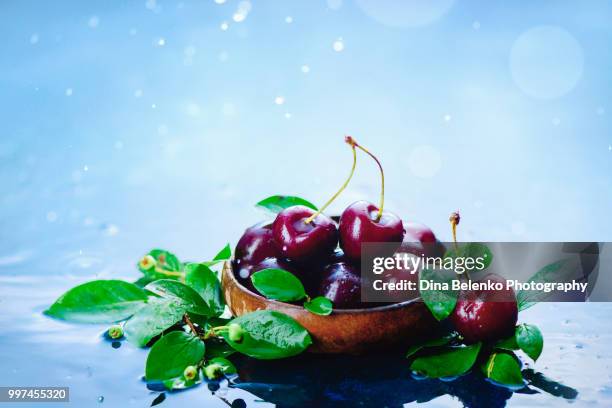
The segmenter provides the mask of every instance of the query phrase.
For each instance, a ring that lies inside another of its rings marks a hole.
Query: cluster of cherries
[[[422,224],[404,222],[395,214],[384,210],[384,172],[378,159],[348,135],[345,140],[353,150],[353,165],[349,177],[337,193],[318,211],[299,205],[287,208],[278,213],[273,222],[257,224],[247,229],[236,246],[233,268],[240,284],[257,293],[250,278],[254,272],[270,268],[284,269],[299,278],[310,296],[324,296],[331,300],[336,309],[373,307],[381,304],[360,301],[362,280],[360,269],[362,243],[398,243],[397,252],[407,252],[419,255],[426,251],[433,255],[443,256],[444,248],[431,229]],[[470,292],[461,294],[451,320],[467,341],[479,341],[487,338],[498,338],[507,333],[516,323],[517,307],[514,299],[514,308],[506,302],[487,303],[487,297],[495,294]],[[358,201],[348,206],[342,213],[337,222],[321,212],[347,187],[356,167],[356,149],[362,150],[376,162],[380,170],[382,183],[380,206],[364,201]],[[416,279],[414,274],[402,270],[389,272],[397,279]],[[490,274],[486,279],[498,279]],[[458,215],[452,231],[459,221]]]

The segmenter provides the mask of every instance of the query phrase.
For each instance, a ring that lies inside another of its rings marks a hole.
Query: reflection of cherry
[[[513,333],[518,318],[518,309],[515,294],[512,289],[506,289],[505,279],[495,274],[489,274],[480,282],[499,282],[503,284],[504,289],[500,290],[464,291],[460,293],[456,306],[450,317],[456,329],[464,338],[466,342],[471,343],[481,341],[488,341],[505,338]]]
[[[338,239],[336,224],[328,217],[322,214],[317,214],[311,209],[304,206],[294,206],[285,209],[278,214],[272,226],[273,232],[273,236],[280,254],[284,257],[298,261],[304,261],[324,257],[329,255],[333,252],[337,245]]]
[[[381,190],[380,203],[379,207],[365,201],[359,201],[352,204],[342,213],[339,224],[340,236],[340,243],[347,257],[353,261],[358,261],[361,257],[361,244],[368,242],[401,242],[404,235],[404,228],[401,219],[395,214],[388,212],[384,212],[384,172],[381,164],[377,157],[360,145],[351,137],[347,136],[346,141],[354,147],[358,148],[370,156],[377,164],[379,168],[381,176]]]
[[[235,258],[238,265],[246,264],[247,265],[252,265],[260,262],[266,258],[277,256],[277,250],[274,243],[271,224],[267,223],[259,223],[247,229],[238,242],[235,251]]]
[[[346,262],[340,261],[329,265],[324,269],[320,289],[320,295],[324,296],[332,301],[335,308],[354,308],[359,307],[361,295],[361,283],[359,270],[354,266]]]

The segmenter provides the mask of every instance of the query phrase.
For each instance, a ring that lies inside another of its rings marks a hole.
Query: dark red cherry
[[[422,243],[435,243],[437,240],[436,236],[430,228],[423,224],[412,222],[404,222],[405,236],[410,237],[415,239]]]
[[[278,214],[272,226],[274,239],[279,252],[282,257],[301,262],[326,257],[332,254],[338,243],[338,234],[336,225],[331,219],[323,214],[319,214],[311,221],[307,223],[306,220],[316,212],[306,206],[294,206],[285,209]]]
[[[340,244],[345,254],[345,256],[353,261],[358,261],[361,256],[361,244],[367,242],[401,242],[404,235],[404,230],[402,220],[395,214],[384,211],[381,218],[377,220],[378,207],[365,201],[357,201],[345,209],[341,216],[339,225],[340,239]]]
[[[252,265],[256,264],[270,257],[276,257],[278,253],[273,238],[271,223],[259,223],[247,229],[238,242],[235,249],[235,256],[236,262],[239,266],[243,264]]]
[[[313,277],[309,270],[301,268],[299,265],[289,261],[276,258],[267,258],[262,261],[254,265],[243,264],[242,266],[235,269],[235,277],[241,284],[253,292],[258,293],[252,284],[251,277],[254,273],[266,269],[283,269],[295,275],[303,284],[307,290],[313,288],[315,277]]]
[[[322,280],[319,293],[332,301],[334,308],[355,308],[360,306],[361,298],[361,281],[359,269],[351,264],[343,261],[328,265],[323,271]]]
[[[482,341],[490,341],[504,338],[513,334],[516,325],[518,314],[518,309],[515,294],[512,289],[506,289],[505,279],[495,274],[490,274],[478,281],[483,282],[495,282],[503,284],[503,290],[461,291],[456,306],[450,318],[456,329],[464,338],[466,342],[471,343]]]

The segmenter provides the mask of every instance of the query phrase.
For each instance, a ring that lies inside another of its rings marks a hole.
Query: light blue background
[[[94,278],[137,279],[136,260],[154,246],[173,250],[183,260],[207,260],[227,242],[235,243],[243,230],[263,217],[252,205],[269,194],[298,194],[320,205],[337,189],[349,171],[351,154],[342,137],[348,133],[379,156],[387,172],[387,208],[407,220],[428,223],[443,241],[450,238],[448,215],[458,209],[463,213],[458,238],[487,241],[611,241],[612,111],[612,2],[542,1],[535,2],[346,0],[237,2],[140,0],[136,1],[3,1],[0,5],[0,243],[0,327],[12,329],[0,335],[1,382],[8,384],[65,384],[73,386],[75,402],[96,407],[99,394],[110,404],[148,404],[153,398],[139,381],[145,354],[127,345],[116,351],[96,336],[105,328],[65,324],[42,317],[41,312],[69,287]],[[525,315],[544,330],[548,344],[538,366],[549,375],[579,389],[582,405],[610,398],[610,305],[536,306]],[[379,180],[376,166],[361,154],[354,182],[328,212],[337,213],[355,199],[378,200]],[[191,399],[214,400],[206,392],[173,395],[175,406]],[[513,403],[532,402],[532,396],[516,394]],[[122,373],[118,381],[114,356],[121,355]]]

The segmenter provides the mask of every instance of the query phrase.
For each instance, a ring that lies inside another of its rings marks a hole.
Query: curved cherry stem
[[[383,213],[384,201],[384,187],[385,183],[383,167],[377,157],[368,150],[362,146],[357,143],[352,137],[348,136],[347,135],[347,139],[351,139],[349,143],[358,148],[370,156],[377,164],[379,168],[381,176],[381,186],[380,203],[376,218],[376,222],[380,221]]]
[[[329,206],[342,192],[346,188],[353,176],[356,166],[356,148],[355,150],[356,143],[352,143],[353,139],[349,136],[344,139],[351,147],[353,155],[353,162],[351,170],[348,178],[341,187],[321,208],[303,222],[307,224],[311,222]]]

